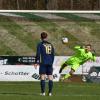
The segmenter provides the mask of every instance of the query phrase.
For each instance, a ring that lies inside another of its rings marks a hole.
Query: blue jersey
[[[51,43],[50,43],[46,41],[43,41],[39,43],[37,47],[36,61],[36,63],[38,63],[39,65],[39,63],[47,65],[52,65],[54,60],[54,49]]]

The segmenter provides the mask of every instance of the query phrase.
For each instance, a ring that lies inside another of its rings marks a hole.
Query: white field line
[[[7,86],[8,85],[8,86],[13,86],[16,85],[19,86],[21,85],[24,86],[26,85],[29,86],[29,85],[32,85],[33,86],[33,84],[31,83],[24,84],[24,83],[20,84],[19,83],[17,84],[17,83],[15,84],[14,83],[7,83],[5,82],[5,84],[4,83],[0,83],[0,86]],[[94,85],[91,86],[91,85],[84,85],[84,86],[78,85],[76,86],[76,85],[67,85],[65,88],[67,88],[67,87],[73,87],[73,88],[76,88],[79,87],[82,88],[85,87],[88,88],[89,86],[90,88],[94,88],[98,86],[94,86]],[[57,87],[61,87],[64,88],[63,85],[59,85]],[[64,84],[65,85],[65,84]]]
[[[60,94],[55,94],[51,97],[55,96],[56,97],[64,97],[62,96],[67,97],[97,97],[98,96],[99,98],[100,94],[64,94],[66,95]],[[25,96],[39,96],[41,94],[39,93],[29,93],[23,92],[19,93],[21,92],[15,92],[17,93],[13,92],[9,93],[11,92],[7,93],[9,92],[1,92],[0,95],[11,96],[16,95],[20,96],[18,95]]]
[[[70,94],[72,95],[68,94],[64,94],[66,95],[54,95],[57,96],[64,96],[71,97],[69,96],[74,97],[95,97],[100,96],[100,94]]]

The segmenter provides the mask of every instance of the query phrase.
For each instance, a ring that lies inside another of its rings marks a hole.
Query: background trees
[[[63,10],[63,9],[70,10],[100,10],[100,0],[0,0],[0,9],[26,9],[31,10],[40,9],[38,10],[42,9],[40,10],[44,9],[55,10],[57,9],[60,10],[58,9]]]

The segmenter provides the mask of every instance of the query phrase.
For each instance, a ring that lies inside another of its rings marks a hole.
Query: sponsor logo
[[[32,78],[37,79],[35,80],[40,80],[40,75],[36,73],[35,72],[32,76]],[[59,77],[57,76],[59,75],[55,74],[53,75],[53,79],[55,79]],[[48,80],[47,76],[46,79],[47,80]]]
[[[100,67],[98,66],[95,66],[91,67],[91,68],[87,76],[86,77],[88,82],[100,83]]]
[[[28,75],[30,74],[26,72],[11,72],[7,71],[3,74],[6,75],[25,75],[23,76]]]

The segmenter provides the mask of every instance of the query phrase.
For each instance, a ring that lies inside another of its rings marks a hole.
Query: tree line
[[[37,10],[35,9],[40,10],[100,10],[100,0],[0,0],[0,9],[4,9],[13,10],[11,9],[15,10],[13,9],[18,10]]]

